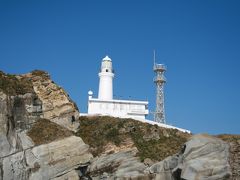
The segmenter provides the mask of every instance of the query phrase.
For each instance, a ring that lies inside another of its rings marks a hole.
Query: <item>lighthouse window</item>
[[[108,72],[108,69],[106,69],[106,72]]]

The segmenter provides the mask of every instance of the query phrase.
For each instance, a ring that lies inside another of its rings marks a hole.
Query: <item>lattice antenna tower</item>
[[[164,72],[166,71],[166,68],[164,64],[157,64],[156,61],[155,49],[154,52],[154,64],[153,69],[155,73],[154,82],[156,85],[156,108],[154,114],[154,121],[157,122],[166,124],[165,114],[164,105],[164,85],[166,82],[166,80],[164,76]]]

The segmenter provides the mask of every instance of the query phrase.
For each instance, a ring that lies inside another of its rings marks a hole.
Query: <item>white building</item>
[[[91,91],[88,92],[88,115],[107,115],[111,116],[124,118],[145,119],[146,115],[148,115],[149,111],[148,110],[148,102],[146,101],[139,101],[121,100],[117,100],[113,99],[113,84],[114,72],[112,66],[112,61],[107,55],[106,57],[102,59],[101,68],[101,69],[98,75],[99,75],[99,87],[98,98],[93,98],[93,92]]]

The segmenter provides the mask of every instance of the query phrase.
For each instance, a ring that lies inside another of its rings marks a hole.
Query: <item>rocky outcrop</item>
[[[77,107],[75,103],[71,100],[68,94],[59,86],[53,82],[50,78],[49,74],[43,71],[39,71],[37,70],[30,73],[26,74],[21,77],[27,78],[32,82],[34,90],[37,95],[42,102],[43,119],[44,118],[48,119],[50,120],[73,131],[76,131],[79,126],[79,124],[77,120],[79,116],[79,112]]]
[[[138,157],[136,157],[137,150],[135,149],[130,149],[132,150],[122,151],[112,154],[106,154],[99,157],[97,157],[92,160],[90,165],[88,169],[88,173],[91,177],[93,179],[126,179],[143,178],[148,180],[149,176],[148,174],[144,174],[144,169],[145,171],[146,167],[143,163],[141,163]]]
[[[167,157],[167,158],[148,167],[148,165],[152,163],[142,163],[137,156],[137,150],[132,149],[126,151],[122,151],[112,154],[105,154],[95,158],[92,160],[90,165],[88,168],[88,172],[92,179],[141,179],[164,180],[177,180],[181,179],[188,180],[196,180],[200,179],[213,180],[227,180],[231,178],[231,169],[229,163],[229,144],[217,138],[207,135],[199,134],[201,135],[195,135],[187,142],[185,144],[179,153],[175,155]]]
[[[42,145],[31,148],[26,149],[20,152],[7,157],[3,158],[2,163],[2,179],[17,179],[21,180],[30,179],[46,179],[59,178],[62,176],[66,177],[74,176],[70,172],[82,166],[87,166],[92,156],[88,151],[89,147],[82,140],[80,137],[72,136],[67,138],[47,144]]]
[[[34,169],[28,179],[49,179],[53,178],[58,177],[67,173],[82,166],[87,166],[92,156],[89,152],[89,146],[84,143],[80,137],[72,136],[67,138],[47,144],[41,145],[28,150],[25,153],[26,158],[26,162],[29,169]],[[35,169],[37,165],[38,169]]]
[[[173,180],[178,179],[192,180],[196,179],[207,179],[211,180],[228,179],[231,177],[231,171],[230,166],[228,162],[229,158],[229,145],[225,142],[217,138],[211,136],[205,135],[195,135],[185,144],[182,150],[179,154],[167,158],[161,162],[155,164],[145,171],[147,173],[155,174],[157,179]]]
[[[86,167],[93,155],[89,152],[89,146],[84,143],[80,137],[73,136],[71,132],[64,127],[74,131],[80,124],[74,120],[78,117],[78,112],[77,108],[65,92],[51,81],[48,76],[34,72],[26,75],[19,76],[7,75],[1,72],[0,83],[0,180],[11,179],[23,180],[32,179],[79,179],[82,167]],[[46,127],[40,124],[49,122],[46,117],[50,118],[52,125],[46,129],[42,135],[46,135],[47,141],[42,141],[36,144],[30,137],[29,133],[34,136],[33,127]],[[63,127],[57,127],[56,122]],[[67,132],[64,134],[58,135],[62,132]],[[48,129],[49,128],[49,136],[48,136]],[[25,86],[27,83],[27,89]],[[57,136],[55,139],[53,136]]]
[[[31,127],[41,115],[42,112],[41,107],[41,103],[35,93],[29,93],[22,95],[9,96],[0,91],[0,157],[4,157],[22,150],[23,149],[33,146],[30,138],[26,136],[26,131],[31,128]]]
[[[0,91],[0,180],[11,179],[25,180],[28,179],[40,179],[61,178],[61,176],[68,177],[73,177],[75,170],[82,166],[86,166],[92,157],[91,153],[89,153],[89,146],[84,143],[80,137],[72,136],[38,146],[36,146],[32,140],[26,133],[35,125],[37,121],[41,121],[40,117],[42,116],[42,105],[36,94],[32,93],[29,93],[22,95],[9,96]]]

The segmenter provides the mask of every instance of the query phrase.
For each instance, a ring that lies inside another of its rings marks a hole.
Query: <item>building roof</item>
[[[110,100],[103,100],[95,98],[91,98],[93,99],[89,99],[89,103],[90,101],[95,102],[103,102],[114,103],[118,103],[122,104],[120,103],[127,104],[137,104],[141,105],[139,104],[148,105],[148,101],[143,101],[129,100],[118,100],[114,99]]]

